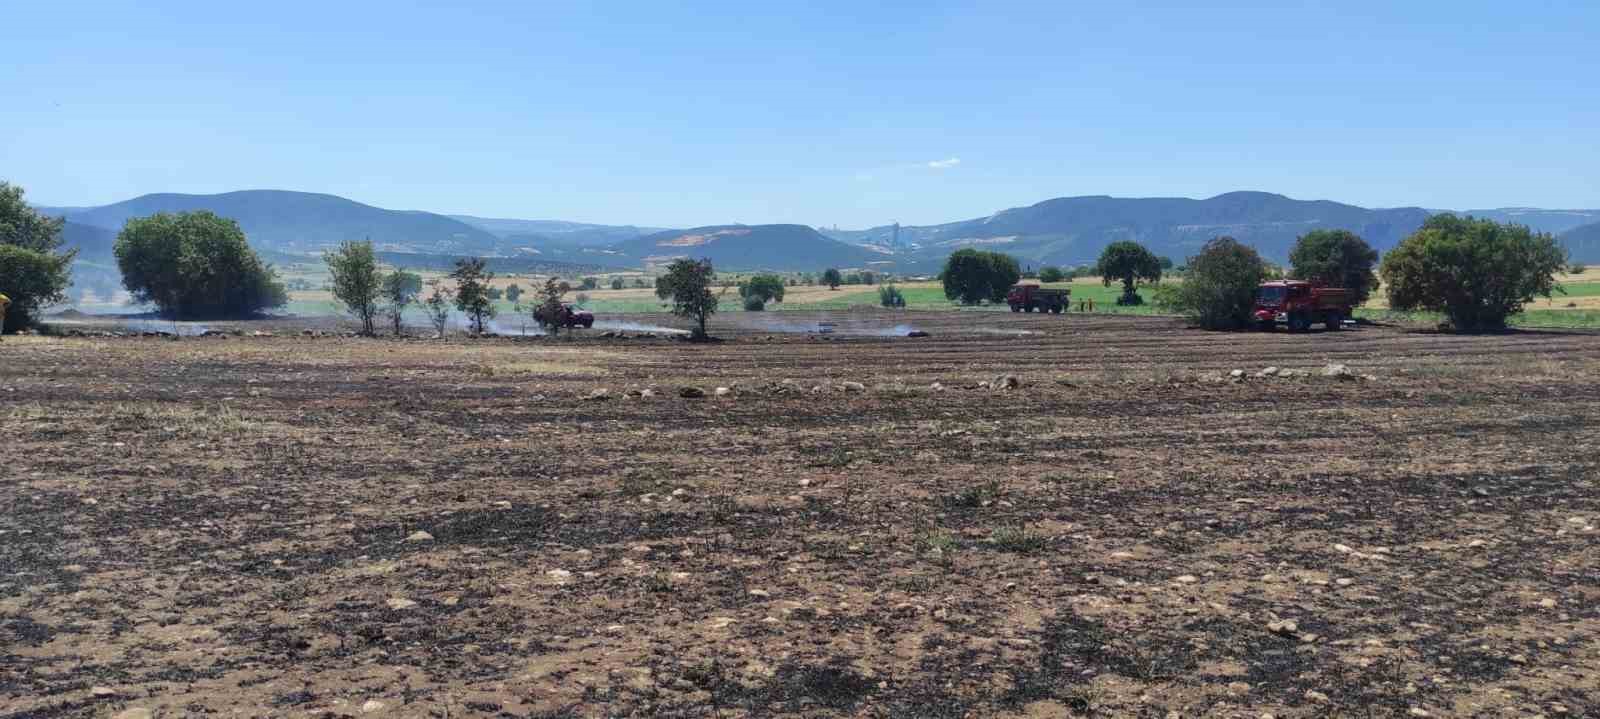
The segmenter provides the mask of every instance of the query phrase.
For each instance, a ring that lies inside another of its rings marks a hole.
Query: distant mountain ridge
[[[357,241],[368,238],[381,248],[420,252],[494,253],[500,240],[489,232],[448,217],[426,212],[386,210],[332,195],[276,190],[248,190],[210,195],[166,193],[150,194],[105,206],[82,208],[58,208],[57,213],[76,223],[118,232],[128,219],[163,212],[207,210],[236,220],[257,249],[293,254],[318,252],[344,241]]]
[[[1575,227],[1559,236],[1563,244],[1567,248],[1571,260],[1579,262],[1593,262],[1600,263],[1600,222]]]
[[[1255,247],[1268,258],[1283,261],[1296,238],[1316,228],[1348,229],[1362,235],[1377,248],[1386,249],[1421,225],[1430,212],[1421,208],[1369,209],[1328,201],[1304,201],[1266,192],[1233,192],[1202,200],[1183,198],[1120,198],[1097,196],[1058,198],[1002,211],[988,217],[930,226],[901,226],[898,233],[901,245],[893,251],[930,262],[960,247],[985,247],[1006,252],[1034,265],[1092,263],[1106,244],[1122,240],[1137,241],[1180,263],[1213,237],[1226,234]],[[832,235],[861,244],[879,245],[894,232],[893,225],[854,233]]]

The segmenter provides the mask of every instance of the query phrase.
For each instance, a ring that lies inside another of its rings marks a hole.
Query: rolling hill
[[[1468,210],[1458,213],[1503,223],[1513,223],[1525,225],[1536,231],[1560,235],[1584,225],[1600,222],[1600,210],[1556,210],[1533,208],[1501,208],[1485,210]]]
[[[1572,229],[1562,234],[1559,238],[1568,251],[1571,260],[1588,263],[1600,263],[1600,221]]]
[[[611,247],[615,252],[636,262],[659,264],[681,257],[709,257],[719,269],[742,270],[772,269],[777,270],[818,270],[828,267],[894,267],[897,258],[826,237],[810,227],[790,224],[768,225],[722,225],[661,232],[620,243]]]
[[[1006,252],[1034,265],[1092,263],[1106,244],[1120,240],[1135,240],[1180,263],[1213,237],[1226,234],[1254,246],[1270,259],[1284,261],[1297,236],[1316,228],[1344,228],[1359,233],[1380,250],[1387,249],[1418,227],[1430,213],[1419,208],[1373,210],[1327,201],[1303,201],[1265,192],[1233,192],[1202,200],[1182,198],[1116,198],[1105,196],[1058,198],[1023,207],[1005,210],[988,217],[938,225],[899,228],[900,247],[892,248],[897,257],[905,254],[923,263],[934,261],[961,247],[984,247]],[[833,236],[862,245],[884,245],[893,232],[892,226]]]
[[[56,212],[74,223],[118,231],[129,218],[164,212],[206,210],[237,220],[254,247],[261,250],[292,254],[320,251],[344,241],[371,238],[381,249],[414,252],[494,253],[500,240],[492,233],[444,216],[425,212],[386,210],[331,195],[273,190],[249,190],[212,195],[150,194],[106,206],[86,208],[58,208]]]
[[[652,228],[627,225],[607,225],[549,220],[527,220],[503,218],[486,218],[467,215],[450,215],[451,218],[486,231],[512,243],[555,244],[573,247],[602,247],[664,231],[669,228]]]

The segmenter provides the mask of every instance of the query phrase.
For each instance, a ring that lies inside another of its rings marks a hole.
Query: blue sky
[[[1540,1],[983,3],[827,2],[791,3],[296,2],[23,2],[7,9],[0,33],[0,177],[23,185],[37,204],[102,204],[144,193],[273,188],[328,192],[388,208],[669,226],[775,222],[851,227],[949,222],[1062,195],[1207,196],[1243,188],[1366,205],[1600,207],[1600,3]]]

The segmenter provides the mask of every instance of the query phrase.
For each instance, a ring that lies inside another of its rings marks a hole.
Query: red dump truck
[[[1342,323],[1351,317],[1354,306],[1354,293],[1345,288],[1331,288],[1300,279],[1263,282],[1256,292],[1253,317],[1259,329],[1270,330],[1281,324],[1296,332],[1305,331],[1313,324],[1322,324],[1330,331],[1341,330]]]
[[[591,328],[594,322],[594,317],[592,313],[564,302],[553,321],[545,316],[547,312],[542,306],[535,316],[546,325],[555,324],[567,328],[574,328],[578,327]]]
[[[1025,311],[1030,312],[1039,311],[1059,314],[1069,308],[1070,302],[1070,289],[1047,289],[1031,284],[1020,284],[1012,286],[1007,295],[1007,302],[1013,312]]]

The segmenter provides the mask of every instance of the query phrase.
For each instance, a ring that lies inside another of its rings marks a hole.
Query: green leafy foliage
[[[248,244],[237,223],[206,211],[172,214],[160,213],[147,217],[130,219],[118,235],[114,251],[126,288],[138,302],[154,303],[163,314],[179,319],[239,318],[252,316],[287,303],[287,294],[272,268],[261,261]]]
[[[503,292],[505,299],[513,303],[518,303],[523,293],[522,289],[519,284],[512,283],[505,288]]]
[[[559,277],[550,276],[538,293],[540,300],[532,309],[532,318],[550,335],[557,336],[562,328],[564,315],[566,311],[562,301],[568,284],[561,281]]]
[[[1391,307],[1400,311],[1427,310],[1445,313],[1454,328],[1464,331],[1503,329],[1508,318],[1537,296],[1548,297],[1561,289],[1553,276],[1566,265],[1566,254],[1554,237],[1546,233],[1535,233],[1526,226],[1441,214],[1429,218],[1422,227],[1386,255],[1380,269]]]
[[[715,281],[715,271],[709,257],[700,260],[682,259],[674,261],[668,268],[667,273],[656,280],[656,294],[658,298],[672,301],[672,314],[696,322],[693,337],[697,339],[707,339],[706,323],[709,316],[716,312],[719,298],[710,291]]]
[[[836,290],[843,283],[843,279],[839,270],[835,268],[828,268],[822,274],[821,282],[826,285],[832,290]]]
[[[486,269],[486,262],[481,258],[461,258],[456,261],[454,270],[448,276],[455,281],[455,307],[469,317],[472,333],[481,334],[485,331],[485,322],[496,315],[496,309],[489,291],[489,283],[493,280],[494,274]]]
[[[900,289],[892,284],[883,286],[879,288],[879,300],[881,305],[886,308],[901,309],[906,306],[906,300]]]
[[[623,278],[619,277],[615,277],[611,280],[610,287],[614,290],[621,290],[625,288],[625,282]]]
[[[64,220],[43,216],[25,203],[21,187],[0,181],[0,293],[8,296],[11,302],[0,331],[11,332],[30,326],[35,322],[40,309],[66,299],[65,291],[71,282],[71,266],[77,250],[59,251],[63,241]]]
[[[590,276],[592,277],[585,277],[581,280],[580,289],[583,290],[593,290],[598,288],[598,278]]]
[[[1108,286],[1112,280],[1122,280],[1124,289],[1122,294],[1117,300],[1117,305],[1137,305],[1143,302],[1134,287],[1138,281],[1159,282],[1163,270],[1161,259],[1144,246],[1132,241],[1118,241],[1107,245],[1102,252],[1096,266],[1096,271],[1103,279],[1103,283]]]
[[[1254,249],[1224,235],[1207,242],[1198,255],[1189,258],[1187,277],[1175,290],[1162,290],[1157,292],[1157,301],[1168,308],[1186,315],[1204,329],[1234,329],[1248,326],[1253,308],[1255,293],[1266,272],[1265,263]]]
[[[429,320],[440,340],[445,338],[450,316],[450,309],[454,294],[438,280],[430,280],[427,284],[431,291],[423,305]]]
[[[1333,287],[1341,287],[1351,290],[1358,305],[1366,302],[1378,281],[1374,269],[1378,261],[1379,254],[1359,236],[1347,230],[1318,229],[1301,236],[1290,253],[1290,277],[1317,282]]]
[[[1051,265],[1041,268],[1038,274],[1038,279],[1044,283],[1054,283],[1063,281],[1066,275],[1060,267]]]
[[[406,307],[416,301],[422,286],[420,276],[407,272],[401,268],[397,268],[390,273],[384,276],[381,291],[385,314],[390,319],[394,335],[399,336],[403,329],[403,317]]]
[[[1016,259],[1001,253],[982,251],[968,248],[956,251],[950,255],[940,276],[947,299],[956,300],[965,305],[975,305],[985,300],[996,302],[1004,301],[1007,291],[1021,278],[1020,268]]]
[[[336,250],[325,252],[323,258],[332,276],[332,293],[351,315],[361,321],[364,334],[371,335],[376,333],[375,321],[379,311],[379,301],[383,293],[383,279],[379,271],[372,243],[368,240],[361,242],[342,242]]]
[[[746,309],[750,309],[752,300],[757,300],[756,304],[762,305],[758,309],[764,309],[765,304],[771,302],[783,302],[786,287],[781,277],[774,274],[758,274],[738,286],[739,295],[745,300]]]

